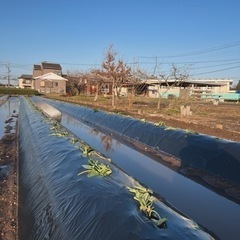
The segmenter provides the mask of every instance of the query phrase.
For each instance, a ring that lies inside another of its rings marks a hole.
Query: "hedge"
[[[0,87],[0,94],[7,95],[40,95],[38,91],[37,90],[29,89],[12,88],[3,87]]]

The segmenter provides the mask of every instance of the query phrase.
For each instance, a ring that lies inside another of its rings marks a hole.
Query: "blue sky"
[[[0,77],[6,75],[5,62],[10,64],[12,77],[19,77],[22,73],[31,74],[33,64],[38,64],[42,61],[56,62],[61,64],[64,72],[71,70],[85,71],[100,65],[108,48],[112,44],[114,49],[118,52],[118,56],[134,68],[137,62],[139,67],[149,73],[156,73],[169,72],[172,62],[180,68],[184,66],[188,68],[192,77],[212,77],[240,79],[240,0],[234,0],[100,0],[44,0],[40,1],[28,0],[0,0]]]

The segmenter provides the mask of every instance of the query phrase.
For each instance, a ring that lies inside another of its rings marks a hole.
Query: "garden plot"
[[[161,146],[157,149],[145,149],[146,145],[142,144],[138,141],[144,138],[136,130],[134,142],[130,137],[123,134],[119,134],[114,129],[114,123],[109,120],[111,118],[117,119],[116,123],[117,127],[126,121],[122,116],[116,116],[85,108],[70,104],[48,101],[64,113],[62,120],[62,124],[76,134],[81,137],[88,143],[108,157],[115,163],[127,172],[162,196],[175,207],[188,216],[223,239],[234,239],[239,237],[238,228],[238,217],[240,213],[239,202],[236,187],[239,184],[213,186],[222,183],[208,175],[208,172],[198,171],[208,182],[213,179],[212,185],[207,186],[202,186],[188,178],[183,177],[183,170],[189,170],[185,166],[177,164],[175,160],[180,158],[170,156],[161,152],[155,158],[151,152],[155,153]],[[164,139],[158,139],[165,149],[168,142],[168,148],[173,152],[178,153],[180,148],[188,143],[187,149],[191,151],[191,143],[193,148],[192,157],[199,157],[195,160],[199,163],[203,162],[202,166],[205,167],[212,164],[211,168],[216,169],[217,156],[221,164],[219,168],[222,172],[221,159],[230,166],[226,165],[226,172],[230,171],[231,167],[231,161],[236,159],[235,164],[239,160],[237,154],[239,143],[210,138],[209,137],[172,129],[165,130],[157,128],[158,131],[164,131]],[[136,127],[134,123],[142,130],[150,124],[130,119],[130,126],[121,130],[130,135],[131,131],[126,130]],[[234,197],[224,195],[227,189],[231,193]],[[170,166],[164,167],[166,161],[170,162]],[[232,156],[229,161],[228,156],[232,149]],[[172,142],[171,137],[175,136],[175,143]],[[188,152],[187,157],[190,158],[192,152]],[[232,220],[227,222],[222,216]],[[194,179],[201,183],[201,179]],[[211,148],[211,146],[217,146],[217,148]],[[234,201],[229,201],[226,197],[227,197]],[[199,155],[193,153],[195,150]],[[109,119],[104,118],[108,115]],[[233,170],[233,175],[235,174],[235,170]],[[190,173],[194,173],[195,169]],[[192,177],[190,174],[186,176]]]
[[[21,98],[20,116],[19,114],[20,130],[20,216],[19,226],[20,232],[19,239],[122,239],[159,239],[163,238],[174,239],[213,239],[210,235],[194,222],[176,211],[157,195],[145,186],[124,172],[108,159],[82,140],[64,129],[57,123],[47,119],[25,100]]]

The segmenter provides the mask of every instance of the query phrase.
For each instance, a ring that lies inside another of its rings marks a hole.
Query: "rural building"
[[[67,79],[54,73],[50,72],[43,75],[37,76],[39,77],[34,77],[33,80],[34,89],[41,93],[58,93],[65,94],[66,92],[66,85]]]
[[[19,79],[19,88],[29,89],[33,89],[33,84],[32,77],[34,76],[26,74],[22,74]]]
[[[22,74],[20,78],[19,79],[19,88],[28,88],[37,90],[42,93],[47,93],[52,92],[65,94],[66,92],[66,83],[67,79],[62,77],[62,69],[60,64],[43,62],[41,64],[37,65],[33,65],[33,74],[31,75],[26,74]]]
[[[39,65],[33,65],[33,78],[49,73],[53,73],[58,75],[61,76],[62,76],[62,69],[60,64],[52,63],[43,62]]]
[[[66,77],[71,84],[67,87],[67,92],[70,93],[71,93],[71,88],[74,88],[77,93],[78,91],[78,94],[95,95],[98,90],[98,94],[109,95],[113,94],[112,93],[112,81],[107,80],[102,80],[102,79],[98,81],[95,76],[89,75],[87,76],[66,76]]]
[[[189,79],[182,82],[177,82],[174,80],[168,80],[168,87],[166,82],[156,79],[151,79],[146,81],[146,83],[148,86],[148,96],[154,98],[158,98],[160,93],[162,97],[166,98],[171,97],[181,97],[186,98],[191,97],[204,99],[213,99],[230,100],[234,100],[239,101],[239,95],[231,91],[230,87],[233,81],[234,80],[228,79]]]

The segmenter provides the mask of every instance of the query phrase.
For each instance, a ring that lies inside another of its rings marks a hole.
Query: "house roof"
[[[32,75],[27,74],[23,74],[18,78],[28,79],[32,79]]]
[[[231,84],[234,81],[231,79],[188,79],[184,81],[183,80],[182,84],[193,84],[206,85],[219,86],[223,86],[229,83]],[[158,79],[149,79],[145,82],[148,84],[159,84],[159,82],[163,84],[165,83],[162,79],[162,81]],[[173,83],[177,80],[173,79],[169,79],[168,82],[169,83]]]
[[[61,65],[59,64],[53,63],[43,62],[41,63],[42,69],[51,69],[58,70],[62,70]]]
[[[41,70],[41,65],[34,65],[33,68],[35,70]]]
[[[55,81],[53,80],[58,81],[68,81],[67,79],[60,76],[54,73],[50,72],[50,73],[45,74],[34,78],[34,80],[44,80]]]

